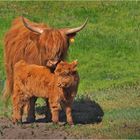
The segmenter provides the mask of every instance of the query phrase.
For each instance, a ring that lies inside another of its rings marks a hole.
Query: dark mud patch
[[[63,110],[60,113],[60,122],[62,122],[58,125],[55,125],[51,123],[50,116],[48,116],[48,114],[46,106],[42,106],[42,107],[37,106],[36,109],[36,122],[32,123],[27,123],[24,121],[25,122],[21,125],[22,124],[17,125],[13,125],[10,119],[3,117],[0,118],[0,139],[63,139],[78,138],[82,138],[79,136],[75,136],[67,131],[67,128],[72,129],[70,126],[64,125],[66,120],[65,114]],[[104,114],[103,111],[99,105],[99,104],[96,103],[92,101],[76,101],[73,105],[73,115],[74,123],[80,127],[82,125],[87,125],[89,124],[94,125],[94,123],[98,123],[102,121],[102,118]],[[47,118],[45,117],[46,115],[47,117]]]
[[[56,139],[58,138],[63,139],[68,137],[68,133],[63,130],[63,127],[59,126],[59,129],[51,123],[48,123],[47,125],[44,123],[37,123],[27,124],[17,125],[13,125],[10,119],[4,118],[0,118],[0,139]]]

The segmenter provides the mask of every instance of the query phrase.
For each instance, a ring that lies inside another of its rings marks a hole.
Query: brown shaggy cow
[[[76,95],[79,81],[79,77],[77,71],[76,72],[77,61],[75,61],[69,64],[69,63],[61,61],[57,66],[54,72],[55,73],[51,73],[50,69],[43,66],[39,66],[34,64],[27,64],[25,61],[21,60],[15,64],[14,73],[14,78],[13,97],[12,95],[13,103],[13,122],[23,121],[22,120],[23,107],[28,103],[30,98],[34,96],[39,97],[48,98],[49,104],[51,110],[52,116],[52,120],[55,124],[59,121],[59,117],[60,103],[63,103],[65,107],[66,111],[67,121],[69,124],[73,124],[73,122],[71,114],[71,108],[75,95]]]
[[[5,62],[6,76],[6,80],[5,87],[3,91],[4,99],[10,96],[12,92],[13,86],[13,67],[15,63],[22,59],[29,63],[30,64],[34,64],[51,67],[49,68],[53,70],[54,70],[56,66],[60,61],[65,59],[69,45],[69,42],[70,38],[74,37],[76,34],[78,32],[84,28],[87,22],[87,19],[84,24],[79,27],[70,29],[57,29],[51,28],[44,24],[39,24],[31,22],[29,20],[19,17],[13,21],[12,25],[10,29],[7,33],[4,40],[5,44],[4,52]],[[28,113],[30,117],[26,118],[29,120],[34,120],[35,118],[34,112],[35,98],[34,98],[29,101],[32,107],[32,109]]]

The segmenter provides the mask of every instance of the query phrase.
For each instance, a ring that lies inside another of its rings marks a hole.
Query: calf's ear
[[[76,60],[75,59],[72,63],[74,69],[76,69],[77,65],[78,65],[78,61]]]
[[[64,61],[61,60],[59,64],[64,64]]]
[[[57,74],[61,73],[61,69],[57,69],[53,72],[56,74]]]
[[[77,59],[73,61],[74,65],[76,65],[77,67],[78,63],[78,60]]]
[[[57,64],[62,67],[66,65],[66,62],[62,61],[59,62],[61,63]]]

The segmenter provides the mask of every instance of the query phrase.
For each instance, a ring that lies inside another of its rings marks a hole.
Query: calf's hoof
[[[51,122],[55,125],[59,125],[59,121],[53,121]]]
[[[73,124],[71,125],[70,126],[70,127],[74,127],[74,124]]]

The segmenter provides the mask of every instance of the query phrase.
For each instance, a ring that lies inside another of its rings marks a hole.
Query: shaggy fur
[[[22,22],[21,18],[19,17],[13,21],[12,25],[10,29],[5,36],[4,43],[5,43],[4,54],[5,61],[6,77],[6,82],[5,87],[3,91],[3,99],[5,100],[11,95],[13,87],[13,68],[16,62],[17,63],[20,59],[24,60],[30,64],[34,64],[46,66],[50,67],[53,71],[56,65],[56,62],[58,62],[62,60],[66,57],[69,44],[69,37],[65,35],[64,31],[62,30],[50,28],[46,25],[45,24],[41,24],[33,23],[26,19],[31,25],[44,29],[44,32],[40,35],[33,32],[26,28]],[[31,118],[31,120],[35,118],[34,111],[35,99],[33,98],[30,103],[32,107],[32,110],[30,110],[30,116],[29,121]],[[53,61],[54,63],[55,65],[53,65]],[[31,116],[32,113],[32,118]]]
[[[23,107],[28,103],[30,98],[34,96],[39,97],[48,98],[51,111],[52,115],[52,121],[56,123],[59,121],[59,117],[60,103],[63,103],[65,107],[66,111],[67,121],[69,124],[73,124],[73,122],[71,114],[71,108],[75,95],[76,95],[79,81],[79,77],[77,71],[76,72],[77,61],[75,61],[69,64],[67,62],[63,62],[61,61],[57,66],[53,74],[49,69],[43,66],[39,66],[34,64],[30,64],[24,63],[26,62],[22,60],[15,64],[14,75],[14,86],[12,100],[13,98],[13,122],[22,121]]]

